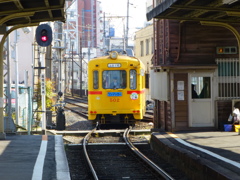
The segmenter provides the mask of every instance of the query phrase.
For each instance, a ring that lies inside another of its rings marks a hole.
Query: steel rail
[[[174,178],[173,178],[167,173],[153,162],[138,150],[139,149],[135,147],[131,142],[129,138],[129,132],[130,132],[132,128],[130,127],[131,128],[127,128],[124,132],[123,137],[126,143],[131,150],[135,153],[143,160],[149,165],[159,174],[164,178],[168,180],[174,180]]]
[[[92,133],[97,130],[96,129],[96,128],[94,129],[86,135],[84,139],[83,140],[83,148],[85,156],[91,171],[95,180],[98,180],[98,177],[95,170],[94,169],[94,168],[88,155],[86,147],[87,143],[87,142],[90,138]]]
[[[87,119],[88,119],[88,115],[82,112],[74,110],[75,109],[70,108],[65,106],[64,108],[70,110],[70,111],[75,113]]]
[[[83,103],[84,104],[88,104],[88,100],[83,98],[75,97],[77,96],[72,97],[72,96],[65,95],[65,101],[70,100]]]

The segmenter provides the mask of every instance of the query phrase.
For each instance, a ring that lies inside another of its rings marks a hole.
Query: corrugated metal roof
[[[65,21],[64,8],[65,0],[0,0],[0,25],[3,24],[7,24],[5,25],[10,26],[22,24],[37,23],[47,21]]]
[[[240,21],[240,1],[238,0],[166,0],[160,4],[147,14],[147,19],[150,20],[153,18],[162,19],[189,20],[187,21],[212,21],[216,22],[235,23],[239,23]]]

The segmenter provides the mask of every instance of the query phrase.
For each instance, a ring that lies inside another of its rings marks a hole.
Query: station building
[[[151,86],[151,98],[155,100],[154,123],[155,128],[159,128],[170,131],[202,129],[223,129],[223,124],[228,123],[228,116],[232,113],[234,106],[237,107],[240,95],[239,60],[239,32],[240,28],[239,19],[240,18],[237,14],[239,2],[212,1],[204,1],[194,0],[190,2],[174,0],[168,1],[155,1],[154,8],[147,14],[148,20],[155,18],[153,29],[155,48],[154,56],[152,59],[153,66],[150,73]]]

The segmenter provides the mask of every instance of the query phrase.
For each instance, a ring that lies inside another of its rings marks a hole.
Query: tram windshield
[[[106,70],[108,71],[103,71],[102,76],[102,87],[105,89],[125,89],[126,87],[127,82],[126,77],[126,71],[124,70]]]

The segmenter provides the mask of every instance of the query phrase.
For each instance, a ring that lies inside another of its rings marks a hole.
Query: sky
[[[115,29],[115,36],[122,37],[123,35],[123,22],[126,28],[127,5],[127,0],[98,0],[101,2],[101,6],[104,13],[105,11],[105,16],[125,16],[124,20],[122,20],[122,18],[108,18],[108,20],[110,19],[110,25],[112,25]],[[129,34],[128,32],[129,39],[133,38],[135,30],[136,31],[140,29],[138,28],[142,28],[147,20],[146,19],[146,1],[148,0],[129,0],[130,5],[129,6]]]

